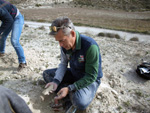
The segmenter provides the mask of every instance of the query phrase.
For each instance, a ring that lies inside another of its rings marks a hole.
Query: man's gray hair
[[[67,36],[70,35],[71,30],[74,30],[75,32],[75,28],[74,25],[71,20],[67,17],[60,17],[56,19],[52,22],[51,26],[51,30],[50,35],[56,35],[61,28],[65,36],[66,34]]]

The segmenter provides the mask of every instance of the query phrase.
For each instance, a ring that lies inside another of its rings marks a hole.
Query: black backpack
[[[139,76],[147,80],[150,80],[150,63],[144,62],[143,63],[138,65],[136,71]]]

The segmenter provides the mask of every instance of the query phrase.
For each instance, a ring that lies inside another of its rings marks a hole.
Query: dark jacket
[[[0,27],[0,34],[1,34],[6,31],[10,26],[11,28],[12,23],[13,24],[15,16],[16,16],[17,12],[17,8],[13,5],[8,2],[4,1],[5,0],[0,0],[0,19],[2,23]]]
[[[70,66],[70,69],[74,79],[76,82],[73,83],[75,84],[70,85],[71,89],[75,90],[76,89],[78,90],[85,87],[94,82],[97,80],[101,80],[99,79],[102,78],[103,75],[101,65],[101,60],[100,49],[98,45],[94,39],[90,37],[83,35],[79,34],[79,32],[76,32],[76,46],[74,50],[67,50],[64,48],[62,48],[63,53],[65,53],[61,55],[64,55],[63,58],[66,56],[67,61],[66,62],[69,62]],[[64,65],[66,63],[64,62],[63,62]],[[57,78],[56,79],[59,81]]]

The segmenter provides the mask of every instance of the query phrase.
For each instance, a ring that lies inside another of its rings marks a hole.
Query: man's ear
[[[72,37],[76,37],[76,34],[74,30],[71,30],[71,33]]]

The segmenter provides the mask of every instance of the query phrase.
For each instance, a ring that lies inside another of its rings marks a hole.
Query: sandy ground
[[[87,34],[94,38],[100,46],[102,58],[102,65],[104,77],[102,78],[102,82],[93,101],[89,107],[87,113],[133,113],[150,113],[150,81],[145,80],[141,78],[137,75],[135,71],[137,66],[141,62],[142,58],[145,61],[150,61],[150,43],[147,43],[135,41],[126,41],[122,39],[109,38],[105,37],[99,37],[92,34]],[[23,71],[17,73],[18,62],[16,54],[13,48],[10,43],[10,36],[7,40],[6,49],[6,56],[0,59],[0,84],[15,91],[16,93],[24,99],[34,113],[53,113],[53,110],[49,106],[49,104],[53,99],[54,94],[47,96],[43,96],[42,92],[44,89],[44,85],[37,85],[37,80],[42,78],[42,74],[45,69],[57,67],[60,61],[60,48],[57,42],[53,38],[48,35],[49,31],[46,27],[35,28],[29,27],[26,25],[23,30],[21,37],[20,43],[21,43],[24,49],[25,54],[28,65]],[[61,16],[60,14],[56,16]],[[63,113],[64,111],[59,112]],[[48,11],[44,12],[47,13]]]
[[[124,41],[123,39],[119,39],[100,37],[90,35],[95,39],[99,45],[101,49],[102,61],[102,65],[104,76],[102,79],[102,83],[98,90],[97,94],[94,100],[89,107],[88,113],[99,113],[100,111],[106,113],[110,112],[113,113],[123,112],[134,113],[145,111],[146,113],[150,112],[150,107],[149,109],[150,103],[150,82],[143,79],[138,76],[135,71],[138,64],[143,60],[150,61],[150,44],[141,43],[136,41]],[[15,52],[10,43],[10,38],[8,38],[6,48],[6,56],[0,59],[0,77],[1,85],[9,88],[14,90],[18,94],[25,100],[34,113],[53,113],[52,109],[49,107],[49,103],[51,102],[54,95],[50,96],[43,96],[41,92],[44,90],[43,86],[37,85],[37,80],[42,77],[42,73],[45,69],[57,67],[60,61],[60,48],[57,42],[53,38],[48,35],[48,29],[42,27],[36,28],[24,27],[23,32],[21,38],[21,43],[24,49],[28,65],[26,69],[21,72],[16,71],[18,64],[17,57]],[[45,101],[42,101],[41,96],[45,97]]]

